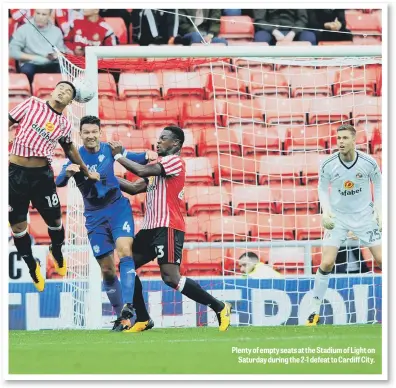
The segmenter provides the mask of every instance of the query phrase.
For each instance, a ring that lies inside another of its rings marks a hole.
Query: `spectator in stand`
[[[257,255],[253,252],[247,252],[240,256],[238,260],[240,271],[243,275],[252,278],[276,278],[281,276],[278,272],[274,270],[272,266],[262,263]]]
[[[105,18],[109,17],[113,18],[118,17],[118,18],[122,18],[126,26],[126,28],[128,32],[128,39],[130,39],[129,36],[129,30],[131,22],[131,13],[126,9],[100,9],[99,13],[100,17]]]
[[[14,33],[18,27],[26,23],[26,19],[31,19],[34,15],[34,9],[11,9],[9,14],[12,19],[13,29],[12,33]]]
[[[202,43],[201,35],[206,43],[221,43],[228,44],[225,39],[217,37],[220,30],[220,25],[221,9],[199,9],[195,10],[189,9],[181,9],[178,11],[180,15],[187,15],[185,16],[179,16],[179,35],[186,39],[189,39],[191,43]],[[197,32],[194,24],[198,29],[200,33]]]
[[[137,40],[140,45],[147,46],[151,44],[165,44],[172,43],[178,32],[178,23],[177,10],[172,9],[166,11],[173,12],[171,13],[148,9],[142,9],[139,13],[139,30],[137,33]]]
[[[346,29],[345,10],[341,9],[308,9],[308,27],[315,29],[323,29],[328,30],[323,32],[317,31],[313,31],[316,37],[316,43],[322,41],[352,41],[352,35],[348,29]],[[343,33],[337,33],[339,32],[345,32]]]
[[[36,9],[33,19],[30,20],[33,25],[27,23],[18,28],[13,35],[9,46],[10,56],[18,61],[19,72],[26,74],[31,83],[35,73],[60,73],[59,63],[51,47],[36,30],[34,26],[56,47],[62,52],[66,51],[64,44],[62,32],[58,27],[54,26],[50,20],[51,9]]]
[[[84,9],[84,19],[80,20],[74,20],[69,32],[67,36],[65,36],[65,43],[70,50],[73,51],[76,56],[85,56],[85,46],[117,46],[118,40],[112,29],[104,19],[99,17],[99,9]]]
[[[311,31],[305,30],[301,30],[297,27],[303,28],[308,26],[308,14],[306,10],[300,9],[296,10],[288,9],[259,9],[253,11],[255,27],[255,42],[266,42],[271,45],[275,45],[278,41],[289,42],[296,40],[299,41],[307,41],[312,44],[316,44],[316,35]],[[283,27],[275,27],[278,25]]]
[[[225,16],[241,16],[242,14],[242,9],[223,9],[222,11],[222,15]]]
[[[71,25],[73,24],[74,20],[82,20],[84,17],[83,10],[79,9],[56,9],[55,12],[55,21],[57,25],[63,32],[64,36],[65,36],[69,33]]]

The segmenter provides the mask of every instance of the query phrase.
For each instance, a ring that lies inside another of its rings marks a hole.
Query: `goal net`
[[[61,58],[62,75],[71,80],[77,76],[87,76],[98,91],[96,98],[86,105],[74,104],[69,111],[75,130],[74,140],[79,144],[78,119],[85,114],[98,115],[102,120],[103,141],[120,140],[127,150],[137,152],[154,148],[160,132],[166,125],[178,125],[184,129],[186,139],[182,151],[186,164],[186,183],[183,207],[186,223],[186,232],[181,273],[194,278],[212,294],[233,304],[233,325],[269,325],[304,324],[309,314],[314,277],[321,260],[321,238],[323,233],[317,187],[319,163],[336,150],[336,130],[339,125],[349,123],[357,129],[357,148],[372,155],[381,167],[382,142],[381,51],[373,46],[337,47],[337,53],[330,47],[212,47],[178,48],[109,47],[87,48],[86,70],[74,65],[65,57]],[[340,250],[321,311],[322,323],[329,324],[375,323],[381,321],[382,279],[369,251],[352,234]],[[99,328],[108,326],[113,312],[101,285],[100,271],[87,243],[80,192],[69,182],[68,196],[67,243],[69,272],[63,287],[73,298],[67,322],[69,326],[79,328]],[[214,314],[164,285],[161,280],[158,266],[155,261],[137,270],[143,284],[145,300],[157,327],[189,327],[218,324]],[[143,194],[131,197],[127,194],[134,214],[136,233],[140,228],[145,211]],[[115,162],[116,175],[132,180],[137,178]]]

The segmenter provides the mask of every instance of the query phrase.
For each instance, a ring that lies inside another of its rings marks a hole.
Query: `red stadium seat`
[[[376,92],[377,96],[382,96],[382,68],[381,66],[381,70],[377,71],[376,80]]]
[[[226,129],[222,129],[201,131],[201,135],[200,140],[198,146],[198,156],[207,156],[213,154],[217,155],[219,153],[230,154],[240,156],[241,154],[240,146],[236,135],[232,129],[224,128]]]
[[[319,176],[319,171],[321,163],[329,157],[329,155],[316,153],[305,153],[301,154],[300,162],[302,166],[302,182],[304,185],[313,184],[317,184]]]
[[[287,80],[283,74],[279,72],[275,72],[271,71],[267,72],[259,71],[251,71],[247,69],[240,69],[238,73],[243,81],[247,84],[250,93],[256,96],[263,96],[263,95],[280,97],[283,96],[287,98],[289,97],[289,86]]]
[[[261,240],[294,240],[295,220],[295,215],[265,214],[261,214],[257,213],[255,225],[252,231],[253,237],[256,237]]]
[[[259,179],[260,185],[264,185],[270,183],[268,182],[281,184],[288,183],[299,184],[300,175],[300,171],[302,170],[301,164],[297,163],[299,162],[298,156],[262,156],[259,161]]]
[[[112,29],[114,33],[117,37],[121,45],[125,45],[128,44],[128,32],[125,23],[123,19],[119,17],[104,17],[105,21],[109,24]]]
[[[98,84],[99,98],[109,98],[113,100],[117,98],[117,87],[115,82],[114,77],[111,73],[99,73],[98,76]]]
[[[253,125],[249,126],[245,126],[241,127],[242,131],[242,142],[241,146],[243,155],[250,157],[257,155],[279,154],[282,148],[281,140],[280,140],[278,131],[276,127],[263,127]]]
[[[220,20],[220,30],[219,37],[227,39],[227,41],[241,41],[239,40],[248,41],[253,41],[254,37],[254,26],[252,20],[249,16],[222,16]]]
[[[299,73],[290,74],[288,77],[292,90],[292,96],[296,98],[302,97],[303,98],[307,96],[314,97],[327,97],[331,95],[331,88],[332,80],[330,79],[327,71],[320,70],[318,71],[312,71],[312,69],[307,69],[307,73],[297,74]]]
[[[136,98],[137,97],[141,98],[145,98],[149,97],[158,99],[161,98],[160,87],[160,83],[158,79],[157,74],[153,73],[121,73],[118,85],[119,91],[119,95],[120,99]]]
[[[139,130],[132,130],[127,132],[119,131],[113,133],[111,139],[114,141],[121,141],[124,148],[130,151],[135,152],[143,152],[151,149],[151,145],[149,140],[144,137],[144,132]]]
[[[16,73],[16,63],[15,59],[11,58],[9,58],[9,65],[8,69],[9,73]]]
[[[304,274],[305,260],[305,247],[272,247],[270,250],[268,264],[273,266],[275,270],[276,270],[283,274]]]
[[[257,212],[258,211],[263,212],[270,213],[275,211],[275,200],[269,187],[252,185],[238,185],[234,184],[232,191],[232,203],[235,215],[239,215],[246,212],[251,211]]]
[[[224,215],[231,215],[231,206],[230,208],[231,197],[224,187],[189,186],[185,188],[185,197],[188,209],[188,215],[193,216],[202,213],[218,213],[222,210]]]
[[[186,172],[186,178],[185,185],[207,185],[211,186],[213,183],[213,169],[209,159],[205,157],[196,157],[192,158],[185,158]]]
[[[319,209],[319,202],[318,195],[316,187],[298,187],[294,187],[284,188],[274,191],[274,196],[276,196],[276,207],[277,213],[288,214],[317,214]]]
[[[186,157],[195,157],[196,155],[196,147],[197,145],[192,131],[188,129],[183,129],[184,134],[185,138],[181,152],[181,157],[185,158]]]
[[[304,124],[306,120],[306,113],[309,111],[310,101],[311,100],[307,99],[263,98],[264,97],[257,99],[262,107],[262,111],[265,117],[265,121],[267,125],[282,124]]]
[[[245,68],[264,71],[272,71],[274,67],[272,63],[268,63],[258,61],[253,59],[253,60],[245,58],[233,58],[232,61],[235,66],[240,69]],[[255,47],[259,50],[261,50],[263,46],[269,46],[268,42],[249,42],[245,41],[243,42],[233,41],[229,41],[228,44],[230,46],[238,46],[243,45],[244,47],[249,46]]]
[[[223,260],[223,248],[199,248],[201,249],[185,250],[183,252],[182,268],[184,276],[219,276],[222,274]]]
[[[381,42],[380,37],[376,36],[354,36],[353,39],[353,44],[356,45],[375,45],[380,46],[381,44]]]
[[[122,194],[129,200],[132,211],[134,215],[138,215],[143,216],[144,212],[144,203],[146,195],[147,194],[143,193],[135,195],[130,195],[126,193]],[[117,164],[116,162],[115,165]]]
[[[232,98],[246,99],[247,97],[246,87],[245,83],[237,79],[235,73],[225,73],[223,74],[211,73],[208,77],[206,88],[206,95],[207,99],[212,99],[216,94],[216,98],[223,98],[227,99]]]
[[[351,93],[356,93],[361,92],[368,95],[374,95],[375,84],[376,78],[376,68],[367,68],[363,69],[357,68],[346,68],[336,72],[334,82],[334,94],[339,95]]]
[[[322,222],[322,218],[321,214],[311,215],[303,215],[299,214],[301,215],[296,215],[296,240],[307,240],[322,239],[323,235],[323,230],[321,222]]]
[[[31,93],[30,89],[30,85],[27,76],[24,74],[15,74],[11,73],[10,75],[9,73],[9,96],[10,98],[15,97],[30,97]]]
[[[207,242],[206,235],[206,229],[207,225],[206,222],[199,217],[185,217],[185,233],[184,242]]]
[[[251,240],[250,236],[253,225],[249,223],[247,218],[243,216],[230,216],[226,217],[215,217],[211,218],[206,222],[207,226],[206,228],[208,235],[208,242],[223,241],[241,241],[245,242]]]
[[[284,145],[285,151],[290,153],[298,151],[315,151],[322,152],[326,150],[326,141],[328,141],[330,136],[326,127],[321,125],[316,125],[312,126],[296,126],[290,127],[287,133]]]
[[[370,122],[377,126],[382,120],[382,97],[371,97],[367,96],[364,103],[354,105],[352,110],[352,114],[354,121],[355,128],[361,124],[367,124],[365,123]]]
[[[163,94],[165,99],[171,99],[178,96],[185,97],[189,97],[194,96],[202,100],[204,99],[205,93],[205,87],[207,79],[207,74],[202,75],[197,72],[163,72]]]
[[[373,14],[367,14],[347,13],[346,16],[346,28],[356,33],[365,34],[370,34],[377,33],[381,31],[381,19],[377,15]]]
[[[264,124],[263,118],[263,114],[261,110],[261,106],[254,100],[244,100],[240,101],[236,100],[228,100],[223,106],[222,118],[222,122],[224,127],[238,126],[249,125],[253,124],[263,126]]]
[[[34,96],[44,99],[48,97],[56,86],[56,84],[62,80],[62,74],[44,74],[36,73],[33,80],[32,85],[32,92]]]
[[[339,122],[340,124],[348,122],[350,118],[350,114],[352,106],[345,105],[345,98],[330,97],[328,98],[322,98],[312,99],[309,114],[309,124],[316,124],[323,123],[327,124],[331,122]]]
[[[180,108],[178,102],[170,100],[166,101],[157,100],[157,101],[146,100],[142,100],[139,102],[136,119],[137,123],[137,127],[141,129],[148,126],[156,126],[179,125],[179,112]]]
[[[373,132],[371,140],[371,149],[373,154],[382,154],[382,136],[381,132],[378,129]]]
[[[220,185],[220,178],[226,182],[232,181],[255,185],[257,182],[258,173],[257,175],[258,167],[256,160],[238,156],[230,155],[220,155],[220,160],[215,161],[216,168],[215,169],[215,185]]]
[[[200,101],[184,102],[183,109],[181,118],[180,123],[183,128],[190,128],[194,126],[211,126],[215,127],[216,123],[220,125],[220,118],[219,111],[216,112],[215,107],[216,102],[212,100],[213,101]]]
[[[131,129],[135,127],[134,115],[129,102],[127,101],[113,101],[105,99],[99,99],[99,118],[100,116],[102,126],[110,125],[115,127],[121,125],[127,125],[131,127]]]

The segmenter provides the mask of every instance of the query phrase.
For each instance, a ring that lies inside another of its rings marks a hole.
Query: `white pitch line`
[[[294,340],[316,340],[321,338],[322,336],[311,335],[313,336],[296,336],[258,337],[227,338],[207,339],[209,338],[195,339],[185,339],[163,340],[158,339],[138,341],[136,344],[170,343],[179,343],[222,342],[231,342],[236,345],[244,341],[256,341],[258,340],[262,342],[261,347],[266,346],[265,341]],[[75,346],[78,345],[84,345],[91,344],[89,345],[109,344],[107,343],[116,344],[133,344],[133,341],[129,342],[125,342],[127,338],[133,338],[136,334],[129,335],[125,333],[115,333],[111,337],[107,337],[106,340],[96,341],[89,341],[83,342],[81,341],[77,344],[73,342],[42,342],[31,344],[21,343],[10,343],[9,346],[10,349],[20,346],[24,347],[24,349],[29,348],[33,348],[41,346],[62,345],[60,346],[71,345]],[[342,339],[346,339],[346,336],[331,336],[331,340]],[[365,339],[378,339],[378,336],[366,336]],[[121,341],[115,341],[116,336]]]

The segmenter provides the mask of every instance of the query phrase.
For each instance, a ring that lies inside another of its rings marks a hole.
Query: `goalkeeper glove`
[[[374,213],[374,217],[377,224],[379,228],[379,231],[382,232],[382,213],[379,209],[375,208]]]
[[[324,228],[328,230],[332,230],[334,228],[335,224],[333,220],[334,216],[330,211],[328,212],[323,213],[322,220],[322,224]]]

